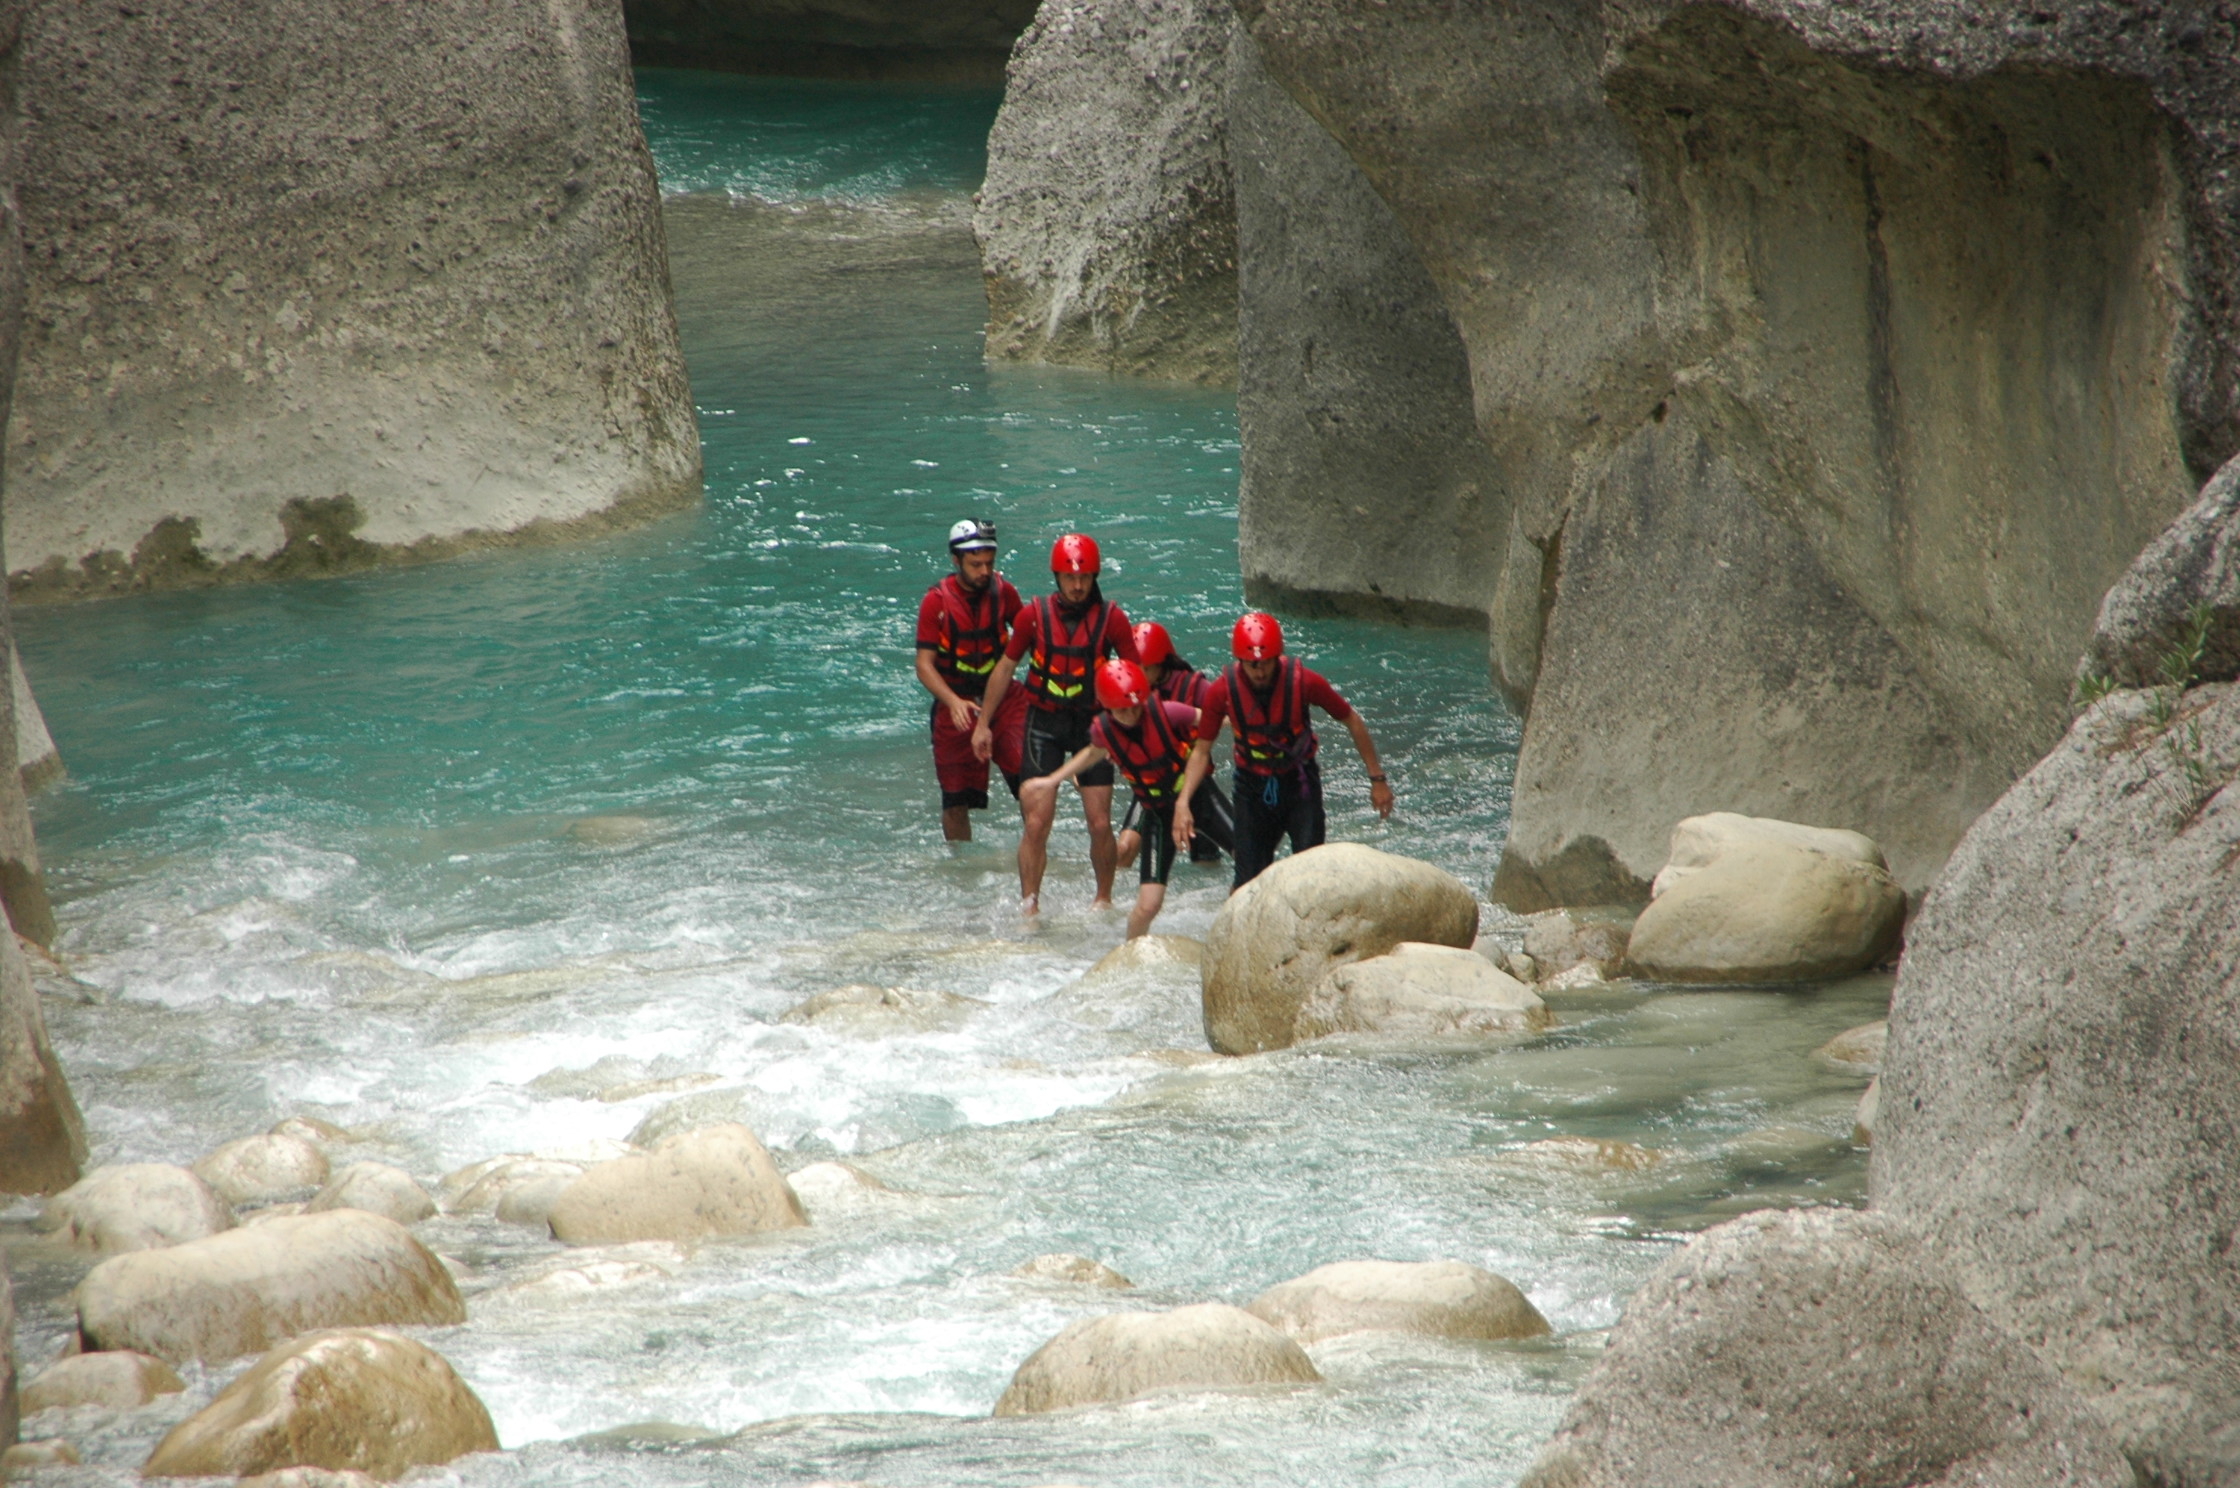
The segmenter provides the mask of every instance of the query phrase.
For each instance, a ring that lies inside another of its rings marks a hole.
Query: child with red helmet
[[[979,759],[989,759],[997,745],[990,721],[999,717],[1020,659],[1030,661],[1024,687],[1028,704],[1022,744],[1023,769],[1029,775],[1046,778],[1090,743],[1089,730],[1096,711],[1092,676],[1097,662],[1112,654],[1132,663],[1137,659],[1131,626],[1121,608],[1103,599],[1098,583],[1102,555],[1092,537],[1069,532],[1054,543],[1051,561],[1057,590],[1023,609],[990,676],[972,746]],[[1109,763],[1098,763],[1074,776],[1089,830],[1096,891],[1093,907],[1109,906],[1117,859],[1109,809],[1113,774]],[[1023,911],[1036,914],[1056,807],[1054,788],[1030,802],[1022,793],[1023,832],[1017,854]]]
[[[1274,616],[1256,612],[1240,617],[1231,635],[1234,661],[1213,685],[1200,712],[1184,783],[1173,816],[1173,832],[1187,846],[1197,829],[1191,804],[1195,789],[1212,771],[1211,747],[1227,719],[1234,732],[1235,888],[1243,887],[1273,862],[1278,842],[1288,835],[1294,855],[1324,842],[1326,822],[1318,760],[1319,741],[1310,721],[1308,707],[1318,707],[1347,728],[1369,773],[1371,802],[1380,817],[1389,817],[1395,799],[1365,721],[1323,677],[1285,655],[1282,631]]]
[[[1127,937],[1141,937],[1161,910],[1177,844],[1171,821],[1190,754],[1197,710],[1159,697],[1140,666],[1126,660],[1107,660],[1095,673],[1095,693],[1103,710],[1090,724],[1090,742],[1050,773],[1024,782],[1020,790],[1023,809],[1054,801],[1059,785],[1094,768],[1116,766],[1137,796],[1149,834],[1141,849],[1138,896],[1128,918]]]

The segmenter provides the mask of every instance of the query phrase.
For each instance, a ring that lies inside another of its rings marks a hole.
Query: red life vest
[[[1211,690],[1211,681],[1202,673],[1188,667],[1177,658],[1168,660],[1156,689],[1161,697],[1196,708],[1203,708],[1206,694]]]
[[[1234,761],[1238,770],[1258,776],[1275,776],[1305,764],[1316,756],[1320,742],[1310,724],[1304,692],[1304,669],[1294,658],[1282,657],[1266,702],[1254,691],[1238,664],[1232,663],[1224,672],[1235,743]]]
[[[1155,698],[1145,706],[1142,724],[1133,732],[1122,727],[1108,710],[1098,721],[1098,739],[1135,793],[1146,805],[1163,811],[1175,801],[1192,746],[1167,719],[1163,702]]]
[[[1004,651],[1006,637],[1002,614],[1003,579],[996,574],[978,597],[971,596],[952,573],[936,585],[945,606],[947,625],[946,645],[934,652],[934,665],[960,696],[973,699],[983,696],[989,675]]]
[[[1093,668],[1111,648],[1106,641],[1109,607],[1102,599],[1089,603],[1078,626],[1064,626],[1055,597],[1046,595],[1034,601],[1037,623],[1031,654],[1031,671],[1027,683],[1033,705],[1048,711],[1090,711],[1095,707],[1092,684]]]

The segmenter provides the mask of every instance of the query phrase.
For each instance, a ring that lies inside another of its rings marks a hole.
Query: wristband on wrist
[[[1383,774],[1372,774],[1367,777],[1371,784],[1382,784],[1387,783],[1387,776]]]

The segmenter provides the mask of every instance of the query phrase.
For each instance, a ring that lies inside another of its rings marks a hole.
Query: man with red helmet
[[[1096,543],[1084,534],[1070,533],[1059,538],[1051,551],[1056,591],[1024,608],[990,677],[972,747],[981,759],[990,759],[994,744],[989,718],[1000,715],[1021,657],[1031,659],[1025,684],[1027,711],[1022,752],[1025,774],[1049,776],[1090,743],[1089,730],[1096,711],[1093,674],[1096,664],[1110,653],[1132,663],[1137,659],[1131,627],[1123,611],[1103,598],[1098,582],[1102,559]],[[1083,802],[1096,886],[1093,907],[1108,907],[1117,863],[1110,809],[1113,770],[1108,761],[1091,765],[1072,777]],[[1037,914],[1056,797],[1054,788],[1030,801],[1022,794],[1023,826],[1018,863],[1024,913]]]
[[[1164,699],[1188,705],[1196,713],[1210,689],[1213,681],[1180,658],[1164,625],[1147,621],[1134,624],[1133,635],[1143,671],[1154,692]],[[1222,851],[1233,851],[1230,804],[1217,783],[1209,779],[1200,786],[1191,803],[1200,831],[1190,845],[1189,857],[1194,863],[1218,862]],[[1134,865],[1142,844],[1143,801],[1131,791],[1131,800],[1117,834],[1118,867],[1122,870]]]
[[[1103,710],[1090,724],[1089,742],[1052,773],[1025,781],[1021,789],[1022,808],[1030,812],[1046,801],[1052,810],[1059,785],[1092,769],[1118,767],[1140,803],[1148,832],[1140,860],[1138,897],[1128,917],[1127,938],[1143,936],[1161,910],[1177,844],[1170,825],[1190,753],[1192,733],[1198,716],[1194,707],[1160,698],[1142,669],[1127,660],[1108,660],[1096,668],[1095,691]]]
[[[952,843],[971,840],[970,812],[988,806],[989,756],[974,752],[973,732],[981,717],[983,696],[1023,602],[1014,586],[994,571],[997,545],[993,523],[967,518],[951,527],[948,542],[954,571],[929,588],[920,605],[916,639],[916,676],[933,698],[931,721],[932,746],[941,793],[943,837]],[[1015,797],[1020,779],[1025,702],[1023,693],[993,719],[991,755]]]
[[[1231,639],[1235,660],[1215,682],[1200,713],[1193,746],[1173,824],[1176,835],[1187,845],[1196,829],[1190,796],[1212,769],[1211,747],[1226,718],[1234,723],[1235,889],[1251,881],[1272,862],[1280,839],[1288,834],[1294,854],[1323,843],[1326,825],[1317,753],[1319,746],[1307,709],[1316,706],[1347,727],[1368,772],[1372,807],[1388,818],[1395,800],[1366,723],[1323,677],[1283,654],[1282,630],[1273,616],[1251,612],[1238,620]]]

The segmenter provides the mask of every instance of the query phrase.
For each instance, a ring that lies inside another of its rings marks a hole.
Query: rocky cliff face
[[[1223,384],[1236,376],[1236,223],[1226,144],[1225,91],[1229,35],[1235,23],[1226,0],[1046,0],[1012,55],[1005,101],[990,135],[988,176],[975,215],[990,311],[986,345],[990,358],[1053,362],[1170,379]]]
[[[1421,549],[1470,555],[1487,578],[1496,675],[1528,715],[1511,842],[1496,893],[1518,907],[1640,898],[1677,817],[1713,807],[1849,826],[1875,835],[1910,888],[1923,887],[1971,820],[2061,734],[2073,666],[2103,591],[2236,439],[2231,153],[2240,134],[2233,37],[2181,15],[2093,4],[1815,7],[1782,0],[1564,8],[1243,0],[1239,8],[1271,76],[1339,141],[1417,248],[1467,347],[1476,414],[1509,515],[1505,531],[1426,521]]]
[[[19,195],[28,257],[27,320],[8,443],[7,535],[10,581],[20,598],[44,599],[325,569],[611,525],[693,500],[700,480],[696,431],[669,301],[655,181],[636,115],[619,7],[608,0],[383,6],[258,3],[218,7],[161,0],[134,7],[39,6],[26,22],[19,96],[28,118]]]
[[[641,64],[785,75],[902,79],[995,84],[1001,81],[1012,44],[1034,15],[1034,0],[978,0],[929,4],[907,0],[628,0],[624,7],[632,56]]]

